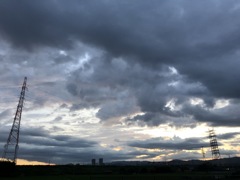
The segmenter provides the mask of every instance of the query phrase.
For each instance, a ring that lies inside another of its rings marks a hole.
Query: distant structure
[[[17,107],[17,108],[13,122],[12,127],[10,131],[9,137],[8,137],[6,145],[4,147],[4,151],[2,156],[2,160],[4,161],[8,161],[12,162],[16,164],[17,155],[18,149],[19,137],[21,118],[22,112],[24,100],[26,87],[27,79],[25,76],[21,91],[19,101]]]
[[[205,154],[204,147],[202,145],[201,150],[203,158],[204,161],[205,159]]]
[[[93,160],[91,161],[93,166],[97,165],[96,164],[96,160],[95,159],[91,159]]]
[[[103,158],[99,158],[99,166],[103,165]]]
[[[210,148],[211,146],[212,158],[214,159],[218,159],[222,156],[220,156],[220,151],[219,151],[217,139],[215,133],[213,129],[211,130],[209,130]]]

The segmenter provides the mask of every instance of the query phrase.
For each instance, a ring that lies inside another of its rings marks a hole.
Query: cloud
[[[238,77],[238,72],[236,68],[238,63],[237,59],[238,55],[237,50],[239,48],[238,44],[235,40],[238,36],[238,22],[235,17],[239,17],[239,12],[235,10],[236,5],[234,1],[230,3],[209,1],[208,5],[211,9],[206,8],[206,4],[201,2],[195,3],[173,1],[163,2],[154,1],[150,2],[141,1],[135,6],[135,2],[121,1],[123,2],[112,1],[92,2],[84,3],[81,1],[72,1],[66,4],[64,1],[52,1],[32,2],[24,1],[20,4],[16,1],[10,3],[6,1],[1,2],[1,33],[14,44],[28,49],[37,46],[44,46],[59,47],[63,46],[73,48],[77,41],[83,42],[89,45],[93,45],[99,49],[103,49],[105,53],[113,57],[120,57],[128,59],[122,61],[118,59],[115,63],[122,68],[127,65],[128,69],[138,65],[142,70],[137,73],[142,73],[142,77],[138,74],[139,78],[145,78],[144,85],[150,86],[141,86],[137,92],[138,101],[143,111],[156,108],[158,112],[163,107],[166,100],[163,93],[153,87],[149,93],[151,86],[160,83],[164,88],[165,84],[154,73],[149,75],[145,73],[161,71],[163,66],[174,66],[182,75],[186,76],[187,80],[192,80],[195,89],[199,87],[206,90],[201,93],[206,93],[210,92],[214,97],[233,98],[238,97],[237,93],[239,89],[237,79],[231,77]],[[136,70],[132,74],[126,72],[127,70],[120,71],[120,68],[115,72],[109,70],[114,67],[104,63],[100,67],[94,68],[96,72],[89,81],[104,83],[108,85],[126,83],[128,88],[131,84],[126,79],[132,75],[136,76]],[[87,96],[95,99],[100,98],[112,98],[107,96],[99,96],[113,91],[113,89],[106,89],[102,88],[98,90],[93,86],[88,86],[88,88],[82,89],[81,93],[93,93],[93,96]],[[62,54],[55,58],[56,62],[66,62],[73,58],[69,55]],[[67,86],[69,91],[76,96],[76,85],[72,83]],[[177,88],[179,90],[173,94],[176,95],[181,88],[186,88],[188,83]],[[114,77],[120,73],[125,73],[124,76]],[[161,97],[156,104],[156,96]],[[149,9],[147,15],[144,13],[146,8]],[[195,92],[193,90],[189,91],[190,95]],[[151,94],[146,99],[145,94]],[[73,74],[74,75],[81,73],[78,71]],[[65,57],[66,60],[57,60]],[[218,23],[211,24],[213,20]],[[195,93],[200,94],[199,89]],[[82,74],[88,73],[85,70]],[[123,61],[124,66],[120,65]],[[162,89],[168,92],[168,89]],[[98,18],[98,22],[94,21]],[[111,78],[107,77],[109,74]]]
[[[143,122],[147,123],[150,126],[156,126],[160,124],[164,124],[169,120],[166,117],[164,118],[161,117],[161,115],[154,113],[146,113],[148,114],[141,115],[137,115],[132,118],[133,119],[129,118],[126,120],[130,123],[136,121],[140,121],[140,123]]]
[[[238,126],[239,124],[239,118],[240,118],[239,114],[237,110],[238,108],[238,104],[232,104],[225,107],[216,109],[207,109],[201,106],[198,106],[186,105],[183,110],[187,113],[186,114],[192,115],[197,121],[202,122],[208,122],[214,126]]]
[[[164,140],[161,138],[155,138],[142,141],[129,142],[128,145],[132,147],[142,148],[147,149],[163,149],[180,150],[190,150],[199,149],[202,147],[206,147],[210,145],[199,138],[187,138],[183,140],[176,137],[174,139],[168,140]]]
[[[83,139],[81,138],[76,138],[72,136],[66,135],[51,135],[50,132],[45,130],[41,128],[36,128],[32,127],[31,130],[24,130],[23,128],[21,135],[21,143],[36,146],[45,147],[53,147],[77,148],[83,148],[95,146],[98,143],[93,141]]]
[[[69,91],[73,96],[77,96],[81,99],[81,103],[73,105],[71,109],[74,110],[93,107],[100,108],[97,115],[100,119],[105,120],[115,117],[124,117],[142,111],[146,115],[137,115],[133,118],[125,118],[133,120],[140,120],[144,122],[149,125],[157,125],[168,122],[174,126],[188,125],[192,127],[196,126],[196,122],[206,122],[218,126],[226,125],[231,126],[238,124],[239,115],[236,110],[239,102],[230,101],[230,104],[220,108],[215,108],[216,104],[220,98],[213,95],[203,83],[199,82],[194,82],[187,77],[178,73],[175,68],[165,66],[157,70],[148,67],[144,67],[140,64],[131,64],[125,59],[119,59],[103,56],[98,60],[93,58],[89,60],[89,65],[83,69],[81,68],[72,73],[67,87]],[[194,99],[200,99],[202,104],[195,104],[190,102]],[[235,116],[231,117],[229,112],[234,112]],[[189,123],[184,123],[187,119]],[[148,118],[150,116],[156,118]]]
[[[228,133],[217,135],[217,138],[220,139],[226,140],[231,139],[235,137],[240,133],[237,132],[230,132],[232,133]]]
[[[33,160],[47,162],[50,160],[55,162],[52,163],[65,163],[69,161],[72,162],[89,162],[93,154],[97,154],[96,150],[93,149],[98,145],[96,141],[87,140],[68,135],[51,135],[49,131],[43,129],[43,127],[26,127],[21,129],[20,142],[20,147],[18,153],[18,158],[23,158],[29,160]],[[1,139],[2,142],[6,141],[6,139]],[[86,152],[87,147],[90,149]],[[9,134],[6,131],[5,134]]]
[[[12,111],[9,109],[5,110],[0,113],[0,119],[4,119],[8,117],[11,117],[12,115]]]
[[[130,149],[126,151],[124,150],[114,150],[114,145],[111,147],[102,147],[99,142],[80,137],[76,135],[53,135],[51,131],[48,130],[44,127],[35,127],[31,126],[27,127],[26,126],[21,129],[20,136],[19,145],[18,158],[43,162],[49,162],[58,164],[75,163],[90,163],[92,158],[104,158],[104,162],[107,162],[123,160],[129,160],[137,158],[139,156],[144,155],[145,158],[153,158],[158,156],[158,152],[149,152],[145,150],[140,150]],[[0,142],[1,146],[1,150],[6,141],[1,135]],[[5,131],[1,130],[3,134],[7,135],[9,131],[5,130]]]
[[[190,127],[194,128],[201,124],[218,127],[239,127],[239,79],[240,75],[239,68],[239,2],[233,0],[219,2],[214,0],[191,2],[175,0],[163,1],[154,0],[150,1],[138,0],[129,1],[105,0],[82,1],[74,0],[67,2],[62,0],[22,1],[0,1],[0,58],[1,64],[0,75],[2,97],[9,98],[18,93],[8,84],[22,86],[20,81],[24,76],[29,76],[29,90],[26,94],[26,102],[24,109],[28,122],[35,123],[35,119],[49,129],[66,134],[70,132],[64,126],[83,123],[87,130],[91,127],[82,112],[87,110],[92,112],[86,117],[106,125],[100,128],[104,131],[105,126],[113,126],[130,128],[138,126],[144,128],[165,125],[176,128]],[[72,160],[76,159],[79,152],[76,147],[86,148],[93,154],[100,155],[91,148],[98,144],[94,141],[87,141],[70,136],[57,136],[35,128],[36,132],[29,132],[29,137],[23,135],[27,144],[34,140],[42,146],[50,148],[53,155],[58,147],[72,146]],[[194,148],[194,143],[175,140],[168,142],[161,141],[137,142],[130,147],[162,147],[175,150],[183,148],[182,144],[189,145],[189,149]],[[109,157],[119,158],[132,158],[133,156],[125,152],[117,153],[108,150]],[[47,151],[37,147],[30,147],[39,154]],[[9,111],[3,110],[0,115],[4,119],[9,115]],[[3,100],[7,110],[13,105],[7,100]],[[223,138],[235,137],[235,133],[222,135]],[[204,142],[195,140],[196,144],[204,145]],[[67,149],[62,156],[68,157]],[[45,132],[48,138],[42,139]],[[25,147],[25,152],[29,152],[29,148]],[[56,157],[62,155],[56,152]],[[148,157],[155,157],[151,153]],[[54,125],[49,124],[54,121]]]

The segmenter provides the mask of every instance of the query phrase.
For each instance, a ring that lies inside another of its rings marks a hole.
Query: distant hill
[[[158,162],[144,161],[117,161],[105,164],[107,165],[111,165],[124,166],[128,165],[129,166],[150,166],[154,165],[161,166],[166,165],[175,166],[180,165],[178,166],[185,165],[190,165],[195,166],[200,165],[207,162],[214,165],[221,165],[236,166],[240,166],[240,158],[238,157],[234,157],[230,158],[226,158],[213,160],[205,160],[207,161],[199,160],[189,160],[187,161],[175,159],[175,160],[163,162],[162,161]]]

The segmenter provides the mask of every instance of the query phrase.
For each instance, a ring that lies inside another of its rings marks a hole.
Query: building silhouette
[[[96,164],[96,160],[94,159],[91,160],[93,166],[97,165]]]
[[[99,158],[99,164],[100,166],[103,165],[103,158]]]

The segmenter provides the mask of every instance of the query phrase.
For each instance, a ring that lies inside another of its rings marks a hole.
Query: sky
[[[18,158],[25,162],[33,163],[37,162],[58,164],[77,163],[82,164],[90,163],[93,158],[97,159],[102,158],[104,162],[121,161],[168,161],[174,159],[188,160],[193,159],[202,159],[201,148],[203,146],[207,158],[211,158],[208,131],[213,128],[217,136],[221,157],[239,156],[240,124],[240,70],[240,2],[236,0],[203,0],[199,1],[179,0],[100,0],[70,0],[44,0],[40,1],[20,0],[0,0],[0,152],[2,152],[11,128],[24,77],[28,77],[27,88],[21,122]]]

